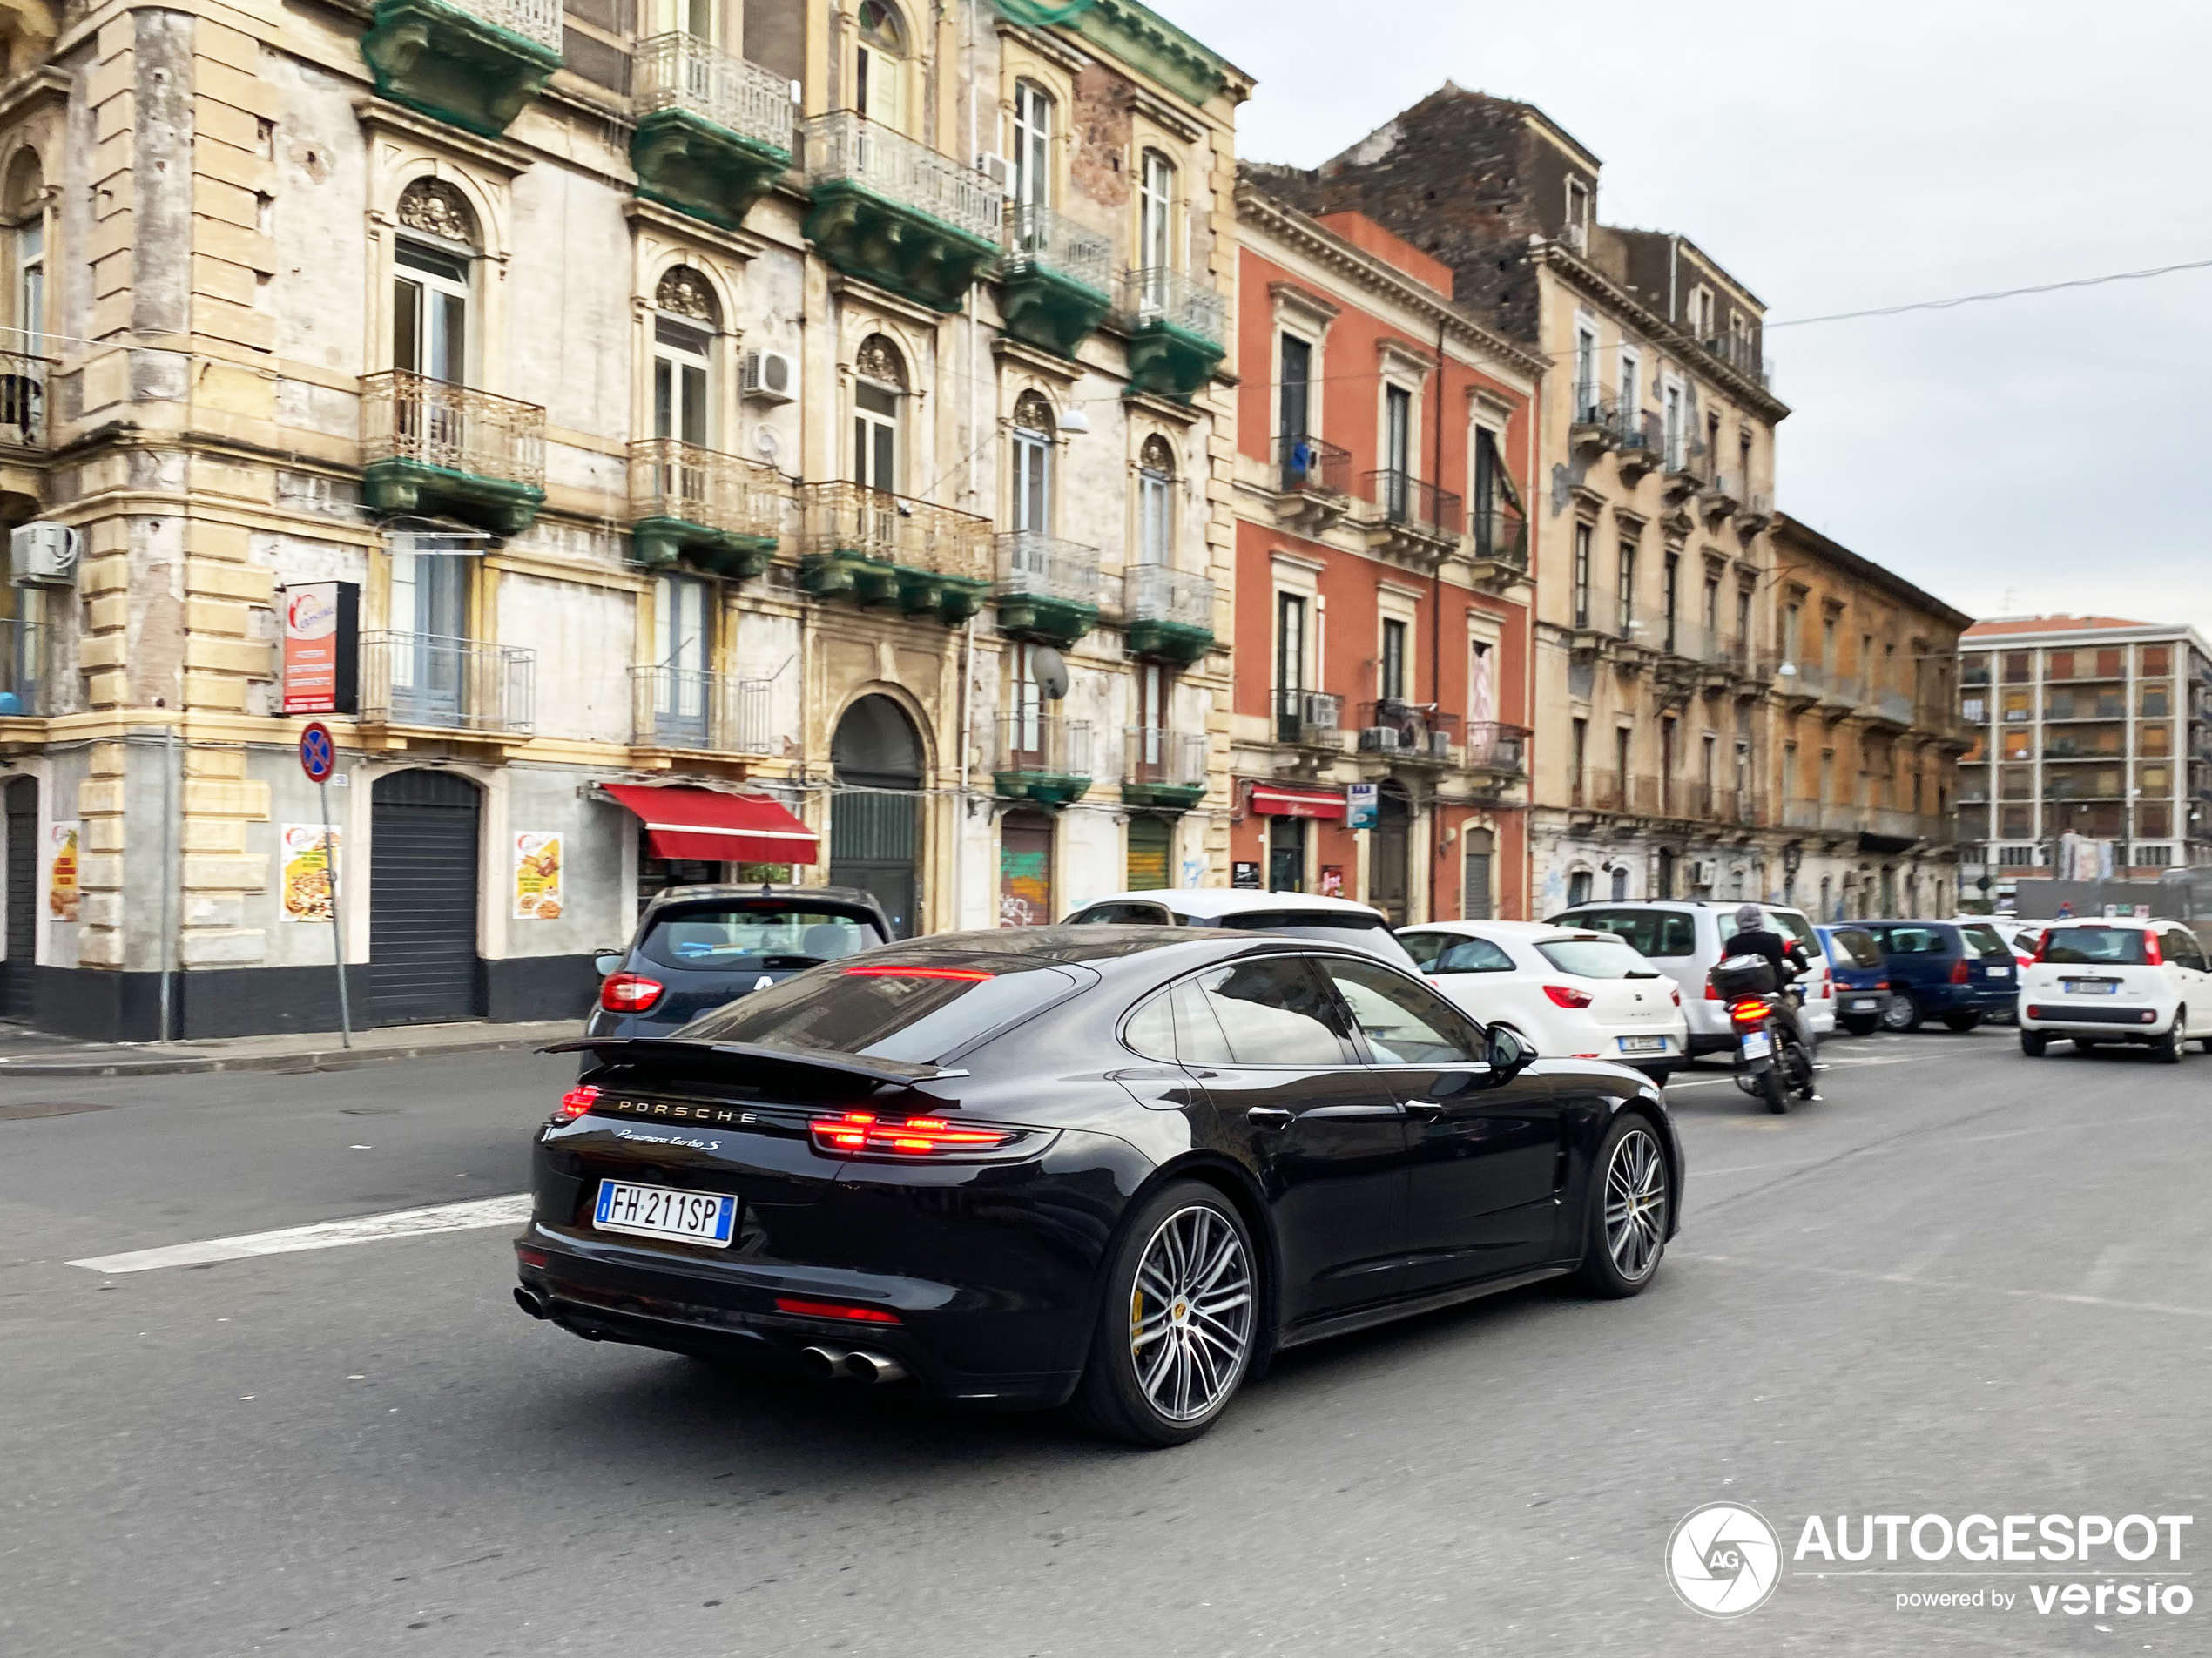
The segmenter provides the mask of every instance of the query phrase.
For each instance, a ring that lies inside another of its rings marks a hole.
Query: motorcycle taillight
[[[1755,998],[1745,998],[1732,1002],[1730,1007],[1730,1020],[1738,1024],[1753,1025],[1764,1022],[1770,1014],[1769,1005],[1764,1001]]]

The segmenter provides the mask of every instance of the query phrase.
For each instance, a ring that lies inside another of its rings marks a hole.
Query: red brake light
[[[1749,1024],[1763,1021],[1768,1016],[1770,1010],[1768,1004],[1763,1000],[1757,998],[1745,998],[1732,1002],[1729,1009],[1731,1019],[1735,1022]]]
[[[2045,952],[2052,933],[2056,929],[2046,929],[2038,935],[2033,953],[2029,959],[2031,963],[2040,963],[2045,960]]]
[[[883,1119],[867,1112],[849,1111],[833,1117],[815,1118],[808,1125],[815,1149],[833,1156],[851,1156],[862,1153],[887,1153],[902,1156],[952,1155],[999,1149],[1020,1138],[1016,1131],[979,1125],[956,1124],[940,1117],[909,1117],[902,1120]]]
[[[846,967],[843,972],[847,976],[914,978],[970,981],[986,981],[995,975],[988,970],[889,965],[863,965]]]
[[[1582,1008],[1590,1006],[1594,999],[1590,993],[1563,986],[1548,984],[1542,987],[1543,992],[1554,1004],[1563,1008]]]
[[[1678,1008],[1683,1005],[1683,998],[1678,986],[1669,986],[1673,1004]]]
[[[595,1086],[586,1084],[572,1088],[563,1095],[558,1107],[558,1115],[562,1120],[572,1121],[588,1113],[601,1096],[601,1091]]]
[[[1823,999],[1833,998],[1834,991],[1832,977],[1824,975],[1821,982],[1820,995]]]
[[[1968,963],[1962,955],[1954,964],[1950,974],[1950,982],[1955,985],[1967,984],[1970,981],[1970,972]]]
[[[1716,986],[1709,981],[1705,988],[1705,998],[1709,1000],[1723,1000],[1721,994]]]
[[[897,1324],[902,1322],[897,1314],[881,1308],[853,1305],[778,1296],[773,1303],[777,1311],[795,1316],[875,1324]]]
[[[643,1011],[652,1006],[663,994],[664,987],[660,982],[629,972],[617,972],[605,978],[601,987],[599,1004],[604,1010],[617,1013]]]
[[[2162,966],[2162,956],[2158,936],[2155,932],[2145,931],[2143,937],[2146,965]]]

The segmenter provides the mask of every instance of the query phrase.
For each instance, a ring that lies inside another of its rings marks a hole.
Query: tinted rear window
[[[1598,979],[1620,979],[1633,972],[1651,972],[1625,940],[1569,940],[1538,942],[1536,949],[1552,966],[1562,973]]]
[[[698,971],[757,972],[769,966],[800,967],[841,959],[886,941],[870,923],[853,916],[782,906],[733,905],[678,910],[655,920],[639,947],[647,958],[665,967]]]
[[[1086,970],[1050,967],[1001,959],[965,964],[939,960],[906,964],[874,960],[846,968],[824,967],[753,993],[681,1028],[678,1040],[749,1044],[801,1052],[826,1051],[917,1063],[934,1062],[1008,1023],[1035,1014],[1085,982],[1096,981]]]
[[[1553,918],[1554,924],[1612,933],[1626,940],[1636,951],[1648,957],[1685,957],[1696,954],[1695,915],[1676,911],[1613,910],[1579,910],[1563,917]]]
[[[2145,962],[2144,932],[2133,928],[2092,927],[2060,927],[2051,929],[2043,948],[2043,961],[2063,965],[2140,965]]]
[[[1821,954],[1817,938],[1811,924],[1803,915],[1789,911],[1770,909],[1766,912],[1773,929],[1785,938],[1793,939],[1811,955]]]
[[[1882,951],[1871,934],[1859,928],[1834,930],[1829,936],[1831,955],[1839,955],[1855,967],[1868,969],[1878,968],[1884,962]]]
[[[1355,912],[1281,910],[1244,913],[1223,916],[1217,924],[1224,928],[1278,934],[1344,946],[1401,960],[1411,961],[1404,947],[1380,916],[1365,916]]]
[[[1127,902],[1109,902],[1093,906],[1069,918],[1068,925],[1169,925],[1172,920],[1163,907],[1156,904]]]
[[[1959,931],[1968,949],[1981,956],[2010,958],[2012,953],[2000,934],[1993,927],[1986,924],[1973,924],[1959,927]]]
[[[1922,927],[1896,926],[1877,929],[1876,935],[1883,948],[1891,955],[1942,955],[1947,954],[1946,939],[1938,929]]]

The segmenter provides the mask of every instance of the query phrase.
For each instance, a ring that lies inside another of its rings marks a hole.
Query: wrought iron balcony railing
[[[370,631],[361,636],[359,662],[361,719],[365,723],[527,735],[533,730],[535,650],[428,634]]]
[[[787,482],[772,467],[666,438],[634,441],[630,446],[629,483],[632,516],[636,518],[670,518],[733,536],[772,539],[779,536],[790,494]]]
[[[1071,720],[1033,708],[1000,714],[996,718],[997,736],[994,771],[1001,774],[1035,774],[1087,781],[1092,775],[1092,726],[1089,722]]]
[[[12,351],[0,351],[0,444],[28,448],[44,447],[48,434],[45,394],[50,374],[56,365],[51,360],[40,355]]]
[[[1010,275],[1032,268],[1060,276],[1103,295],[1111,293],[1114,270],[1112,239],[1040,204],[1008,201],[1004,208],[1002,271]]]
[[[1102,580],[1098,549],[1058,539],[1031,529],[1000,533],[997,537],[999,595],[1053,600],[1094,609],[1100,603]]]
[[[637,115],[665,109],[685,110],[738,135],[787,153],[795,149],[796,135],[790,81],[679,30],[653,37],[638,44],[633,61],[633,100]]]
[[[1350,452],[1338,446],[1307,435],[1282,435],[1275,440],[1275,462],[1283,491],[1336,497],[1348,495],[1354,484]]]
[[[545,409],[540,407],[408,371],[393,369],[361,378],[361,443],[365,465],[388,460],[409,462],[455,473],[538,488],[543,487]]]
[[[1739,373],[1764,386],[1767,383],[1768,373],[1763,356],[1761,338],[1756,334],[1719,335],[1703,340],[1700,343],[1707,354]]]
[[[1182,272],[1166,266],[1125,270],[1122,279],[1120,309],[1130,327],[1163,326],[1175,327],[1219,347],[1225,342],[1226,299],[1211,286]]]
[[[1358,719],[1359,751],[1384,758],[1447,763],[1452,758],[1452,737],[1460,722],[1458,716],[1429,704],[1413,704],[1391,698],[1361,704]]]
[[[638,745],[705,751],[762,754],[772,751],[772,681],[732,677],[714,671],[654,664],[632,666],[633,706],[632,743]]]
[[[799,485],[806,552],[819,555],[847,554],[872,561],[987,582],[991,573],[993,530],[988,519],[842,481]]]
[[[1467,724],[1463,761],[1467,769],[1518,773],[1525,770],[1529,729],[1514,725],[1494,721],[1474,721]]]
[[[1456,539],[1462,532],[1461,497],[1399,470],[1386,468],[1362,475],[1363,495],[1372,505],[1374,522],[1386,525],[1405,527],[1432,536]]]
[[[1597,382],[1581,382],[1573,388],[1572,421],[1575,426],[1600,428],[1608,436],[1618,438],[1620,428],[1618,399],[1611,388]]]
[[[1478,509],[1472,514],[1469,527],[1473,537],[1472,556],[1474,559],[1493,561],[1526,570],[1528,563],[1527,522],[1521,511],[1501,503],[1486,511]]]
[[[1278,688],[1273,694],[1276,740],[1285,744],[1340,747],[1341,698],[1334,694],[1294,688]]]
[[[1157,564],[1140,564],[1126,567],[1123,577],[1123,617],[1129,623],[1159,623],[1211,631],[1214,623],[1215,585],[1209,578]]]
[[[448,0],[456,10],[464,11],[496,26],[559,52],[563,45],[563,0]]]
[[[813,117],[803,126],[806,174],[811,187],[828,182],[846,182],[977,238],[996,243],[1002,233],[1004,192],[983,173],[848,110]]]
[[[1203,789],[1206,783],[1208,740],[1204,734],[1147,727],[1127,727],[1123,733],[1122,780],[1126,784],[1180,789]]]

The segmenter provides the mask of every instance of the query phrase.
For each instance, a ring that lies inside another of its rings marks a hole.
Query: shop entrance
[[[384,1026],[482,1018],[485,1010],[478,927],[481,796],[475,785],[449,772],[413,768],[382,778],[373,787],[370,870],[369,1023]]]
[[[894,938],[912,937],[917,929],[920,893],[917,869],[923,758],[919,735],[902,708],[890,698],[878,694],[860,698],[842,716],[833,741],[832,759],[835,787],[831,812],[830,885],[860,889],[875,897],[890,920]]]
[[[1050,818],[1038,812],[1008,812],[1001,821],[1001,875],[999,922],[1001,927],[1045,926],[1054,919],[1053,878],[1054,825]]]

